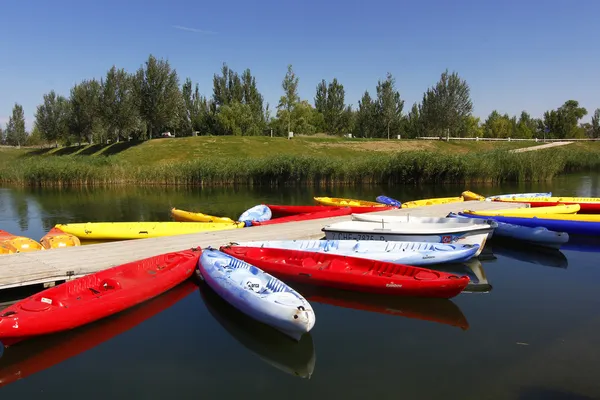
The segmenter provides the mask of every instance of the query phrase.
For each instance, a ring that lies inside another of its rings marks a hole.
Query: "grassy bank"
[[[162,139],[139,143],[124,143],[111,146],[95,146],[34,150],[0,150],[0,179],[3,183],[34,186],[131,184],[152,185],[216,185],[239,184],[262,185],[307,184],[390,184],[438,182],[442,183],[532,181],[551,179],[558,174],[598,168],[600,164],[600,145],[595,143],[578,143],[556,148],[515,154],[505,150],[526,146],[524,144],[479,142],[464,143],[431,141],[401,141],[322,139],[304,139],[204,137],[200,138]]]

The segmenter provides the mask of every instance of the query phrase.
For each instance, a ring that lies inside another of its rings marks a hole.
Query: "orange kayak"
[[[41,244],[32,239],[22,236],[17,236],[10,233],[6,231],[0,230],[0,244],[7,244],[12,246],[19,252],[28,252],[42,250],[43,248]]]
[[[10,243],[6,243],[0,242],[0,254],[11,254],[16,253],[18,252],[16,248],[11,244]]]
[[[71,234],[64,232],[58,228],[54,227],[40,240],[41,245],[46,249],[51,249],[67,247],[80,246],[81,244],[79,238]]]

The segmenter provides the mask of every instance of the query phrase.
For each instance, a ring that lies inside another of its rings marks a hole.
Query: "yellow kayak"
[[[198,222],[221,223],[228,223],[232,224],[235,222],[231,218],[225,217],[218,217],[197,212],[193,212],[182,210],[176,208],[172,208],[171,213],[172,217],[177,221],[182,222]]]
[[[0,242],[0,255],[5,254],[13,254],[18,252],[18,251],[13,245],[8,243]]]
[[[408,208],[425,206],[443,204],[459,202],[463,202],[465,198],[461,197],[456,197],[436,198],[424,199],[406,202],[401,204],[401,208]]]
[[[498,216],[505,217],[534,218],[546,219],[553,220],[571,221],[588,222],[600,222],[600,214],[550,214],[528,215],[510,213],[506,213]],[[482,216],[496,216],[494,215],[490,215],[490,212],[474,211],[464,211],[465,214],[477,215]],[[535,210],[537,208],[531,208],[531,210]]]
[[[388,207],[388,205],[376,202],[369,201],[344,198],[320,197],[314,197],[315,201],[323,205],[330,206],[351,206],[370,207],[368,206],[377,207]]]
[[[533,207],[548,206],[561,204],[565,204],[569,205],[574,204],[579,204],[581,208],[580,211],[584,213],[600,213],[600,198],[569,197],[533,197],[521,198],[517,197],[499,198],[492,197],[492,201],[507,202],[515,202],[528,203]]]
[[[461,195],[464,199],[466,201],[481,201],[485,200],[485,197],[476,193],[467,190],[467,191],[462,192]]]
[[[504,216],[508,217],[512,216],[529,217],[538,216],[540,217],[549,214],[576,214],[580,209],[580,205],[577,204],[573,205],[563,205],[543,207],[527,207],[512,209],[501,209],[482,211],[477,211],[467,210],[462,212],[482,216]]]
[[[220,223],[194,222],[89,222],[87,223],[57,224],[55,227],[65,232],[76,236],[80,239],[119,240],[148,238],[153,237],[169,236],[202,232],[235,229],[245,227],[243,222],[230,224]]]

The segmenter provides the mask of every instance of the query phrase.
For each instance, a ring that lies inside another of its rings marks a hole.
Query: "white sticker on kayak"
[[[47,303],[48,304],[52,304],[52,299],[47,298],[43,297],[41,298],[41,302]]]
[[[261,282],[258,278],[250,278],[245,281],[245,287],[250,290],[254,291],[255,293],[259,293],[262,287]]]

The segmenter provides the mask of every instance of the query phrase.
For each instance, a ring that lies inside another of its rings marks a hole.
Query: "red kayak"
[[[193,274],[201,252],[199,248],[185,251],[168,253],[124,264],[76,279],[45,290],[24,299],[2,310],[0,316],[0,339],[28,337],[47,334],[72,329],[119,312],[159,295],[184,281]]]
[[[116,315],[68,332],[38,337],[13,345],[6,349],[0,361],[0,387],[4,386],[51,367],[88,350],[134,327],[148,319],[172,306],[196,290],[197,286],[191,281],[187,281],[182,284],[151,300]]]
[[[308,213],[323,212],[321,211],[344,209],[350,209],[352,213],[365,213],[395,209],[395,207],[382,207],[362,206],[340,207],[336,206],[314,205],[275,205],[267,204],[273,215],[279,217]]]
[[[276,224],[280,223],[293,222],[333,217],[349,215],[352,214],[352,209],[348,208],[341,208],[335,209],[316,212],[302,213],[300,214],[290,215],[261,222],[257,221],[252,221],[252,226],[267,225]]]
[[[343,256],[327,253],[270,248],[235,246],[222,246],[220,250],[232,256],[247,262],[283,280],[287,279],[319,286],[323,286],[355,291],[402,296],[451,298],[461,293],[470,281],[468,277],[417,267],[356,257]]]

